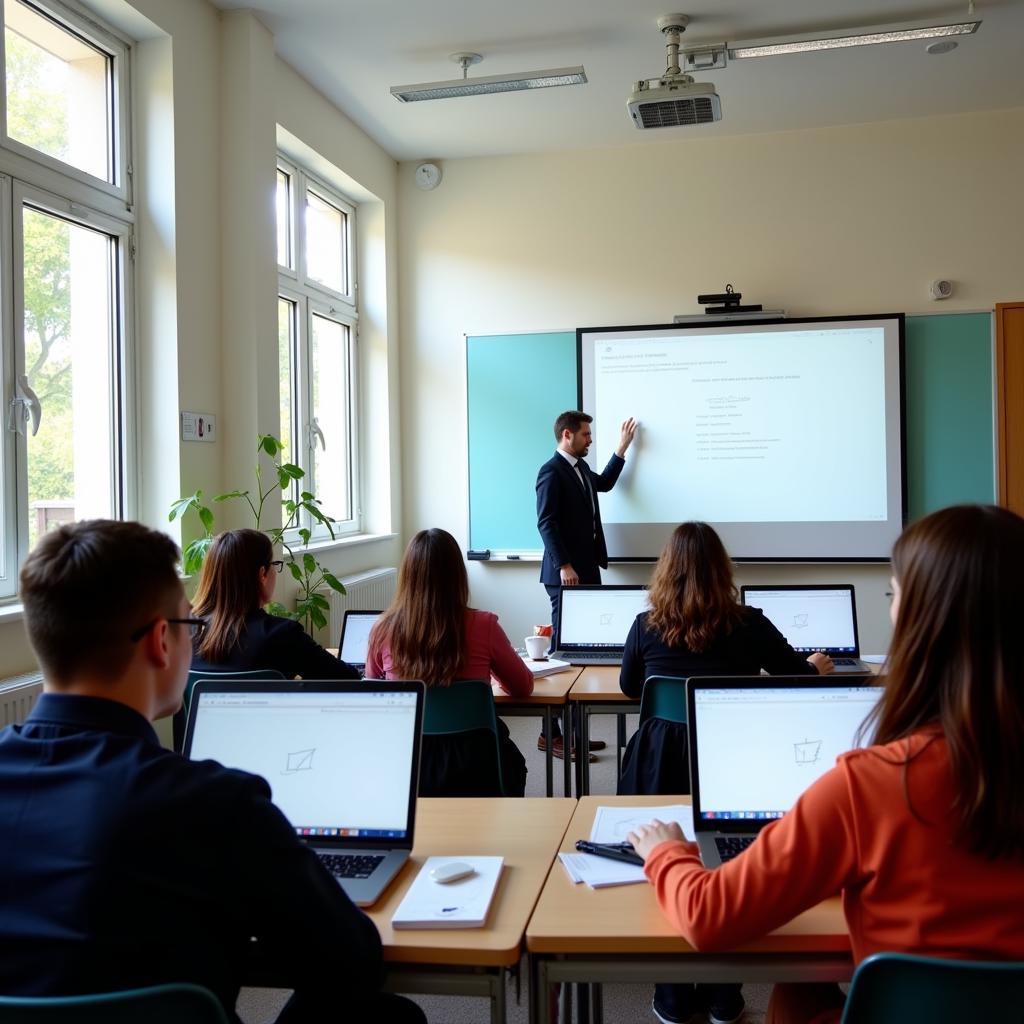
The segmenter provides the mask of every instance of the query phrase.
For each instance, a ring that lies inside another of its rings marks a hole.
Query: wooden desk
[[[592,714],[615,714],[619,716],[617,735],[617,764],[620,771],[622,747],[625,741],[625,714],[638,712],[641,701],[630,698],[623,694],[619,686],[620,666],[589,666],[584,668],[569,693],[569,701],[574,710],[577,750],[589,750],[590,718]],[[590,790],[589,758],[576,758],[576,796],[581,797],[588,795]]]
[[[848,981],[853,969],[848,935],[838,898],[825,901],[764,938],[727,954],[701,954],[673,931],[657,905],[653,888],[645,884],[593,890],[584,884],[572,885],[562,865],[555,863],[525,932],[531,963],[531,1022],[545,1024],[549,1021],[549,987],[555,983],[592,983],[594,1019],[600,1021],[600,985],[606,982],[695,982]],[[566,832],[561,850],[572,851],[576,839],[588,837],[598,805],[645,806],[690,802],[689,796],[592,796],[581,799]]]
[[[388,975],[388,988],[394,991],[489,997],[491,1001],[491,1020],[497,1024],[505,1019],[505,985],[507,969],[519,963],[525,929],[576,804],[572,799],[425,798],[418,801],[413,856],[376,905],[366,910],[380,932]],[[448,855],[504,855],[505,862],[486,926],[478,929],[441,929],[393,930],[390,920],[427,856]]]
[[[582,671],[579,667],[571,666],[558,673],[535,680],[533,693],[528,697],[514,697],[501,690],[496,681],[492,680],[492,684],[497,714],[510,717],[537,716],[544,719],[544,733],[549,739],[552,735],[552,720],[554,709],[565,707],[568,693]],[[548,741],[545,753],[546,779],[546,793],[548,797],[553,796],[553,744]],[[563,757],[563,794],[570,798],[572,794],[570,759]]]

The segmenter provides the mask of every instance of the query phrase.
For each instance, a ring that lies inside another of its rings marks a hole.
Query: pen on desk
[[[516,554],[506,554],[506,560],[520,560],[520,556]]]
[[[577,851],[591,854],[640,866],[644,864],[644,860],[633,849],[632,845],[627,843],[617,844],[606,844],[596,843],[584,840],[578,840],[575,845]]]

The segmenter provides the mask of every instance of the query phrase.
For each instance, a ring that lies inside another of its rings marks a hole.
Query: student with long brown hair
[[[862,731],[873,731],[872,745],[840,756],[836,766],[811,786],[783,818],[769,824],[745,852],[712,872],[703,868],[695,845],[685,842],[676,826],[653,823],[631,835],[662,908],[691,944],[703,951],[727,950],[760,937],[826,898],[841,893],[855,963],[880,950],[963,959],[1024,960],[1024,651],[1019,636],[1024,614],[1024,520],[1004,508],[959,505],[933,513],[909,527],[897,541],[892,554],[893,634],[880,703]],[[844,998],[835,986],[778,986],[774,992],[768,1022],[838,1021]]]
[[[265,533],[250,528],[224,531],[215,538],[205,557],[196,594],[192,603],[194,614],[206,620],[207,626],[195,647],[191,667],[193,671],[238,671],[272,669],[279,671],[287,678],[298,676],[309,679],[358,679],[358,671],[330,654],[310,637],[296,621],[268,614],[263,608],[273,597],[277,579],[285,563],[275,559],[271,541]]]
[[[468,579],[460,548],[452,535],[438,528],[418,532],[409,543],[400,566],[396,597],[371,630],[366,668],[366,678],[418,679],[430,686],[445,686],[456,680],[496,678],[504,691],[519,697],[533,693],[533,675],[516,653],[493,613],[470,608]],[[494,743],[487,735],[462,737],[425,737],[422,749],[420,795],[455,796],[496,795],[489,787],[489,773],[481,769]],[[506,796],[522,796],[525,789],[526,761],[511,739],[503,720],[497,719],[504,791]]]
[[[628,696],[641,697],[645,680],[652,675],[687,677],[695,675],[755,675],[763,669],[774,674],[810,674],[831,672],[833,665],[826,654],[798,654],[759,609],[740,605],[731,561],[717,532],[705,522],[685,522],[674,530],[653,572],[649,593],[650,610],[638,615],[627,636],[620,676],[620,687]],[[618,790],[619,794],[669,794],[689,791],[686,726],[660,719],[650,719],[632,737],[626,751]],[[660,1020],[669,1024],[688,1020],[698,1009],[707,1009],[711,1024],[727,1024],[740,1018],[745,1005],[739,985],[660,984],[656,986],[653,1009]]]

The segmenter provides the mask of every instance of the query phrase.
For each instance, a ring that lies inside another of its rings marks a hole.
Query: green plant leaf
[[[296,562],[292,561],[288,563],[289,570],[294,579],[298,582],[302,582],[303,578],[302,572]]]
[[[315,593],[310,596],[310,603],[315,607],[325,610],[329,610],[330,605],[327,599],[321,595]]]
[[[184,573],[190,576],[196,574],[200,569],[213,539],[210,535],[195,539],[186,545],[182,554],[182,565]]]
[[[212,512],[208,507],[200,505],[197,509],[199,517],[207,533],[212,533],[214,525],[214,516]]]
[[[283,447],[280,441],[272,435],[258,435],[258,451],[261,450],[273,458]]]
[[[312,500],[316,497],[310,492],[306,491],[302,491],[300,495],[301,499],[304,501]]]
[[[172,503],[168,515],[168,520],[172,522],[184,515],[189,509],[198,504],[202,494],[202,490],[198,490],[190,496],[180,498]]]
[[[279,617],[295,621],[299,618],[298,613],[291,610],[278,602],[270,602],[265,606],[265,610],[270,614]]]
[[[311,533],[309,529],[305,528],[301,528],[298,532],[304,546],[308,546],[310,541]]]
[[[317,628],[324,628],[327,623],[327,619],[319,608],[313,607],[310,610],[310,617]]]
[[[341,594],[345,594],[347,593],[346,589],[339,579],[338,580],[334,574],[324,571],[323,576],[324,582],[333,590]]]
[[[313,555],[307,552],[303,554],[303,565],[307,573],[312,573],[316,570],[317,564]]]
[[[266,532],[271,540],[272,544],[277,544],[282,542],[283,536],[283,530],[280,528],[271,528]]]
[[[222,502],[230,499],[247,497],[249,494],[249,490],[234,490],[214,497],[213,501],[218,502]]]
[[[282,492],[286,492],[291,485],[292,478],[290,476],[282,467],[277,467],[277,472],[278,484]]]
[[[291,478],[297,480],[302,478],[305,474],[304,470],[295,464],[287,463],[283,463],[280,468],[285,473]]]

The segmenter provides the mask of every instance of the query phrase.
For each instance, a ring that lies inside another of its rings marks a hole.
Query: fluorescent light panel
[[[919,27],[883,29],[866,33],[804,39],[781,43],[749,44],[736,44],[728,46],[728,54],[731,59],[740,59],[828,50],[915,40],[923,40],[972,34],[979,28],[981,21]]]
[[[400,101],[407,102],[520,91],[558,86],[585,84],[587,80],[583,66],[572,67],[506,75],[483,76],[431,83],[393,87],[389,91]]]

